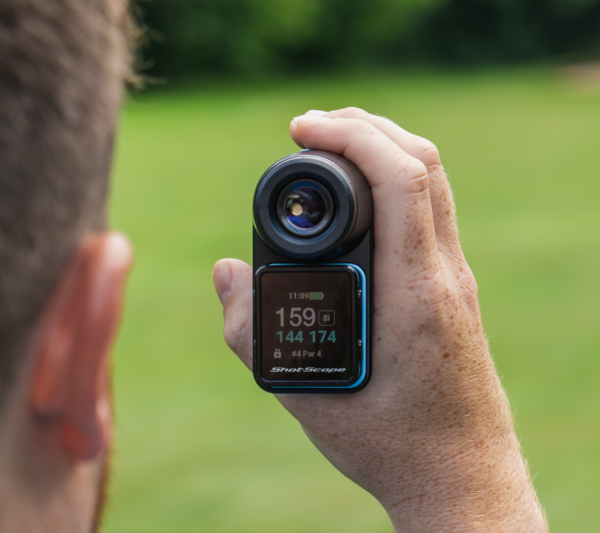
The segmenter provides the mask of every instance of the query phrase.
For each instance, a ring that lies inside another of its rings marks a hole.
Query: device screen
[[[260,276],[262,372],[264,380],[313,381],[349,380],[352,376],[353,312],[353,295],[356,289],[355,278],[348,269],[332,269],[331,271],[283,272],[265,272]]]

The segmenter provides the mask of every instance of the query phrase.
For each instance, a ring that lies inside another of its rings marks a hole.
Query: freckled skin
[[[539,505],[514,431],[510,409],[490,355],[480,316],[476,283],[460,247],[451,190],[435,147],[428,141],[404,131],[389,120],[352,108],[323,114],[309,113],[290,125],[291,136],[302,147],[327,150],[344,155],[362,169],[372,188],[375,210],[375,258],[373,376],[368,388],[352,396],[282,395],[277,399],[301,424],[309,439],[340,471],[375,496],[387,510],[396,532],[508,532],[539,533],[547,531],[544,513]],[[225,260],[215,268],[230,268],[234,284],[225,304],[225,339],[246,365],[251,366],[251,268],[236,260]]]

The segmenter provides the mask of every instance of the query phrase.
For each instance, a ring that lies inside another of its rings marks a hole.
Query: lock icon
[[[281,353],[280,349],[275,349],[274,353],[274,357],[277,358],[281,358]]]

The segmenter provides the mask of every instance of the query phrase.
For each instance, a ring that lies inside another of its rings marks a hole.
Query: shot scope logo
[[[334,373],[345,372],[347,368],[326,368],[304,367],[293,368],[277,367],[273,367],[270,372],[289,372],[312,373],[320,372],[323,373]]]

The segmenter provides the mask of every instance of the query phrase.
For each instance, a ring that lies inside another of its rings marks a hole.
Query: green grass
[[[212,288],[211,265],[222,256],[251,260],[251,199],[258,177],[274,160],[296,150],[286,131],[291,118],[311,108],[326,109],[355,105],[386,116],[438,144],[454,189],[464,250],[479,283],[483,316],[493,353],[513,406],[521,440],[554,533],[594,533],[600,530],[600,371],[600,174],[597,161],[600,142],[600,93],[581,93],[549,71],[511,71],[486,73],[384,75],[282,82],[267,86],[162,89],[132,98],[124,113],[112,198],[113,224],[132,238],[137,254],[122,333],[114,356],[117,424],[112,497],[105,527],[110,533],[227,532],[259,533],[392,532],[386,517],[374,499],[340,475],[313,448],[297,424],[274,399],[254,385],[251,375],[223,343],[221,308]]]

